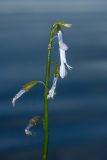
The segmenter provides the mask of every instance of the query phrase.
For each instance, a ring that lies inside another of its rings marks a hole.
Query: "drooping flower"
[[[49,95],[48,93],[47,99],[52,98],[53,100],[54,96],[55,95],[56,95],[55,91],[58,78],[59,77],[54,77],[53,83],[51,89],[49,91]]]
[[[56,95],[55,91],[57,82],[59,77],[59,65],[57,64],[55,65],[54,76],[53,83],[51,89],[49,91],[49,95],[48,93],[47,99],[52,98],[53,100],[54,96],[55,95]]]
[[[29,130],[34,126],[38,124],[37,123],[41,120],[41,117],[40,116],[36,116],[34,117],[31,119],[30,119],[28,124],[26,128],[25,129],[25,134],[29,136],[36,135],[33,133],[31,133],[33,132]]]
[[[32,88],[38,83],[41,83],[38,81],[32,81],[23,86],[22,90],[19,91],[12,100],[13,108],[15,105],[15,101],[21,97],[25,92],[27,92]]]
[[[68,46],[63,42],[62,33],[62,32],[60,29],[58,32],[58,39],[59,45],[60,59],[61,63],[59,73],[60,73],[60,77],[63,78],[67,75],[67,71],[65,67],[65,64],[70,71],[72,67],[69,65],[68,64],[66,58],[66,52],[64,52],[68,50]]]
[[[22,89],[22,90],[19,91],[15,96],[12,101],[13,107],[15,106],[15,101],[21,97],[26,91]]]

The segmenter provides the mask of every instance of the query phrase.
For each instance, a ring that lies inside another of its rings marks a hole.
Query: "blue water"
[[[74,24],[73,25],[72,29],[63,29],[64,35],[64,40],[69,47],[67,54],[67,60],[70,65],[73,66],[73,70],[69,72],[65,79],[60,79],[57,86],[55,99],[49,101],[49,152],[48,159],[52,160],[56,159],[61,160],[107,160],[107,79],[107,2],[104,0],[100,1],[78,0],[75,2],[69,0],[67,1],[63,0],[61,4],[60,0],[52,2],[48,1],[44,2],[40,1],[38,2],[33,0],[29,1],[20,1],[13,0],[7,1],[0,0],[0,74],[1,72],[0,81],[0,160],[20,160],[24,159],[28,160],[41,159],[43,142],[43,132],[41,124],[34,128],[36,132],[36,137],[29,137],[25,135],[24,130],[30,118],[36,115],[43,115],[43,88],[39,85],[26,94],[17,101],[15,109],[13,108],[11,102],[12,98],[21,88],[27,82],[34,80],[44,80],[45,72],[45,67],[47,56],[47,48],[49,33],[49,29],[52,23],[59,21],[63,21]],[[57,45],[56,46],[57,40],[55,40],[52,58],[59,60],[59,55]]]

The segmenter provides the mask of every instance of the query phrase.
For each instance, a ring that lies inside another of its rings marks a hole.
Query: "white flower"
[[[63,32],[59,31],[58,34],[59,47],[60,55],[60,59],[61,63],[60,68],[59,74],[60,72],[60,77],[63,78],[67,75],[67,71],[65,67],[65,64],[70,71],[72,67],[68,65],[66,58],[66,53],[64,52],[68,50],[68,46],[63,42],[62,33]]]
[[[58,78],[59,77],[54,77],[53,83],[51,89],[49,91],[49,95],[48,93],[47,99],[52,98],[53,100],[54,96],[55,95],[56,95],[55,91]]]
[[[15,101],[23,95],[26,91],[24,90],[20,90],[13,99],[12,102],[14,108],[15,105]]]

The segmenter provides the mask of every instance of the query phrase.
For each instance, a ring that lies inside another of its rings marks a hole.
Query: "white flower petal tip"
[[[64,27],[71,28],[72,26],[72,24],[63,24]]]
[[[15,107],[15,98],[13,98],[12,103],[13,107]]]
[[[67,75],[60,75],[60,76],[63,80]]]
[[[56,96],[55,89],[56,88],[51,88],[47,97],[47,99],[51,99],[50,98],[54,99],[55,94]]]
[[[66,77],[67,75],[67,71],[65,66],[65,64],[70,71],[72,68],[74,68],[69,65],[65,63],[66,64],[62,63],[60,67],[60,73],[59,71],[60,75],[60,76],[62,79]]]
[[[74,67],[69,66],[71,65],[66,64],[67,68],[70,70]]]
[[[32,132],[28,129],[25,129],[25,134],[31,136],[32,136]]]
[[[56,94],[57,93],[52,94],[49,93],[47,97],[47,99],[51,99],[49,98],[54,99],[54,97]]]
[[[15,101],[23,95],[26,91],[24,90],[20,90],[12,100],[12,104],[14,108],[15,106]]]

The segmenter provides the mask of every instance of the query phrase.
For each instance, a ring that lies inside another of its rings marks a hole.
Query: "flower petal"
[[[63,43],[62,32],[63,31],[58,31],[58,41],[62,41]]]
[[[59,46],[62,50],[67,51],[68,50],[68,46],[63,42],[60,41],[59,44]]]
[[[23,95],[26,91],[24,90],[20,90],[13,99],[12,102],[14,108],[15,105],[15,101]]]
[[[58,34],[59,47],[64,50],[66,50],[64,51],[68,50],[68,46],[63,42],[62,33],[62,31],[59,31]]]
[[[68,64],[66,58],[66,54],[63,50],[62,52],[61,50],[62,58],[63,63],[65,63],[68,69],[71,70],[73,68],[69,65]]]
[[[66,57],[65,53],[66,55],[65,51],[60,48],[59,51],[60,49],[60,58],[61,64],[64,63],[66,63]]]
[[[62,65],[63,63],[66,64],[67,68],[70,70],[73,68],[69,65],[68,64],[66,58],[66,54],[64,50],[60,49],[60,60]]]
[[[68,63],[65,63],[68,69],[71,70],[73,68],[69,65],[68,64]]]
[[[32,128],[33,126],[34,125],[30,124],[25,128],[25,134],[31,136],[32,136],[32,132],[30,130],[31,126]]]
[[[63,62],[60,66],[60,77],[63,78],[67,75],[67,72],[64,64]]]

